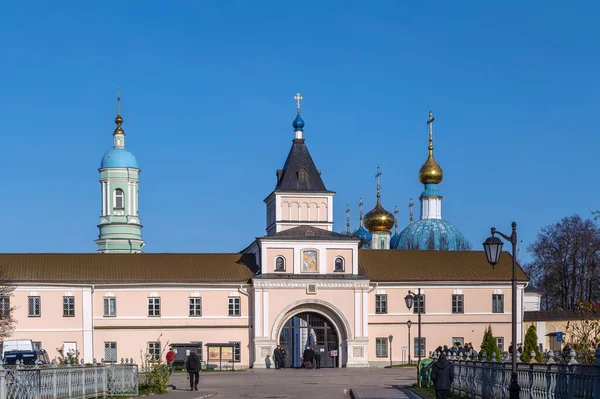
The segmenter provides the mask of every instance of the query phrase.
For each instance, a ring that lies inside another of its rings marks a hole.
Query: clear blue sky
[[[598,112],[600,104],[598,2],[524,2],[275,1],[105,2],[93,6],[85,2],[7,3],[0,14],[0,110],[4,150],[0,162],[2,178],[0,245],[1,252],[94,252],[101,204],[97,170],[104,153],[112,147],[117,88],[120,84],[127,148],[135,154],[141,167],[140,209],[147,252],[235,252],[266,232],[264,199],[275,187],[275,171],[282,166],[291,145],[296,91],[302,92],[306,142],[328,189],[335,190],[335,230],[345,229],[345,204],[351,203],[353,229],[358,223],[358,198],[364,197],[366,212],[375,204],[376,166],[382,167],[382,203],[390,212],[398,203],[402,227],[408,222],[408,199],[417,200],[422,187],[416,176],[427,155],[427,114],[431,108],[435,116],[435,155],[443,170],[443,218],[455,224],[479,250],[492,225],[507,233],[514,219],[524,242],[522,256],[540,228],[574,212],[586,217],[600,206],[598,178]]]

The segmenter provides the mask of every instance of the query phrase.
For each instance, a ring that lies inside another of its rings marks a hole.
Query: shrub
[[[543,356],[539,348],[537,334],[535,325],[531,325],[527,330],[525,337],[523,352],[520,359],[524,362],[529,362],[531,358],[530,354],[533,350],[535,353],[535,360],[539,363],[543,362]]]
[[[479,358],[481,361],[484,352],[486,352],[487,360],[491,360],[492,353],[496,353],[496,360],[501,362],[501,353],[497,345],[496,340],[493,335],[491,325],[485,330],[479,354]]]

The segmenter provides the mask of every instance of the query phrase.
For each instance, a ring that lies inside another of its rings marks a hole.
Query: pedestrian
[[[287,354],[283,346],[280,346],[280,363],[279,368],[282,369],[286,367],[285,365],[286,363],[286,354]]]
[[[313,361],[314,357],[314,352],[309,345],[304,351],[303,354],[303,362],[305,369],[309,369],[312,368]]]
[[[276,347],[273,353],[273,359],[275,367],[275,369],[279,369],[280,367],[281,351],[279,346],[276,346]]]
[[[314,357],[315,361],[316,369],[320,369],[321,367],[321,355],[319,351],[318,351],[314,353]]]
[[[432,380],[434,381],[436,393],[436,399],[443,399],[451,397],[450,390],[454,377],[454,367],[452,363],[447,361],[446,355],[442,353],[432,367],[431,376]]]
[[[172,347],[171,347],[167,353],[166,356],[166,361],[169,368],[169,375],[171,375],[172,374],[174,365],[174,361],[176,357],[176,355]]]
[[[192,350],[186,361],[186,369],[189,375],[190,387],[190,391],[196,390],[197,392],[198,388],[197,387],[199,382],[200,360],[198,356],[194,350]]]

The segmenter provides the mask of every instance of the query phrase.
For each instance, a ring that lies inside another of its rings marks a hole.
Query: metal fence
[[[46,368],[40,367],[0,367],[0,399],[49,399],[109,397],[133,395],[138,395],[138,366],[134,364],[112,364],[106,365],[51,367]]]

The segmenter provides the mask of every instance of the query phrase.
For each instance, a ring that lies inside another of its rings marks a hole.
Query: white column
[[[523,285],[518,285],[517,292],[517,343],[523,343]]]
[[[363,327],[362,336],[364,337],[368,337],[368,292],[364,290],[362,294],[363,298],[362,315]]]
[[[354,337],[352,338],[356,338],[361,336],[361,292],[359,291],[355,291],[354,296],[355,296],[354,305],[354,311],[355,309],[354,316]]]
[[[94,357],[93,350],[93,298],[91,288],[83,288],[82,293],[82,307],[83,341],[83,358],[85,363],[91,363]]]
[[[421,220],[426,219],[441,219],[441,197],[421,197]]]
[[[254,327],[255,337],[259,337],[262,336],[261,321],[261,291],[257,289],[257,290],[254,291]]]
[[[267,290],[263,290],[263,336],[268,337],[269,335],[269,293]]]
[[[102,216],[104,216],[107,214],[106,193],[106,184],[105,182],[101,182],[102,194]]]
[[[327,264],[326,249],[325,247],[321,247],[318,251],[319,259],[318,258],[319,265],[318,263],[319,274],[326,274],[327,272]]]
[[[111,209],[110,211],[111,203],[111,197],[112,195],[110,187],[110,180],[107,180],[106,183],[106,190],[107,196],[106,194],[107,206],[107,214],[112,214]]]

